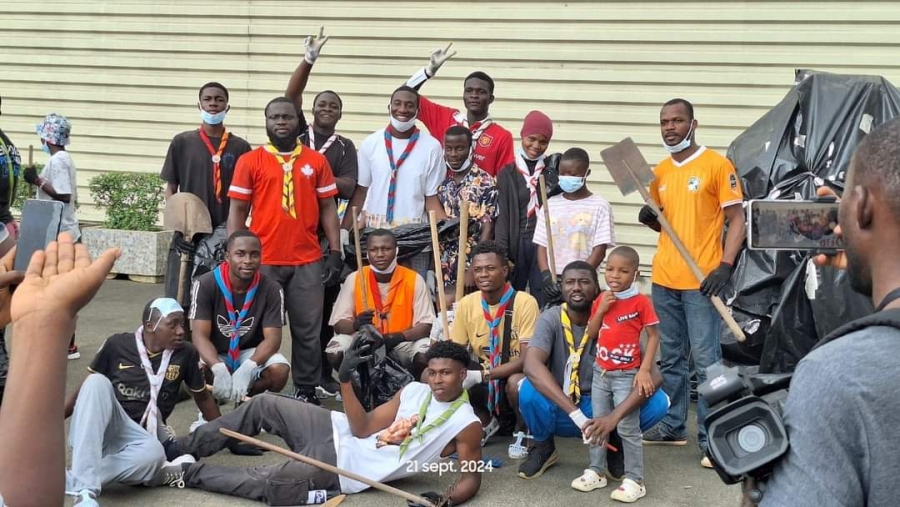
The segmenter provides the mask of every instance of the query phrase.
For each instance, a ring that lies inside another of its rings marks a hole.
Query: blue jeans
[[[628,397],[632,390],[635,377],[639,369],[605,371],[596,364],[593,365],[594,373],[592,384],[592,403],[594,416],[599,417],[610,413]],[[643,483],[643,453],[640,423],[641,412],[632,412],[620,420],[617,425],[617,430],[622,442],[622,450],[624,454],[625,476],[639,483]],[[599,474],[603,474],[607,463],[605,446],[590,447],[590,468]]]
[[[686,421],[689,404],[689,353],[693,359],[698,379],[698,385],[706,380],[706,368],[721,360],[720,330],[721,319],[710,299],[696,290],[674,290],[653,283],[652,290],[653,305],[659,319],[661,367],[664,382],[663,388],[672,400],[668,413],[661,423],[660,430],[662,434],[675,438],[683,438],[687,436]],[[704,422],[709,407],[701,398],[697,405],[698,440],[701,450],[707,450],[707,438]]]
[[[563,410],[536,390],[529,379],[525,379],[519,389],[519,410],[528,429],[536,442],[546,441],[555,435],[570,438],[581,437],[581,432]],[[665,416],[669,406],[669,399],[662,390],[658,390],[640,407],[640,425],[641,431],[645,431],[657,425]],[[593,417],[592,399],[590,395],[583,395],[578,405],[579,409],[589,418]]]

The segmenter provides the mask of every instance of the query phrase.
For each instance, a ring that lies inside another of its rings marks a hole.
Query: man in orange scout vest
[[[387,352],[418,379],[427,366],[425,356],[430,344],[430,332],[435,316],[432,300],[424,279],[413,270],[397,265],[397,241],[391,230],[377,229],[368,234],[366,241],[366,253],[369,265],[347,276],[335,303],[329,324],[334,327],[335,335],[326,348],[326,356],[335,369],[339,369],[344,353],[350,345],[353,337],[363,325],[371,324],[382,334]],[[362,302],[365,294],[366,304]]]

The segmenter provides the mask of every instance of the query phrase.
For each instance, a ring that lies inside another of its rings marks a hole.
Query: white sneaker
[[[498,432],[500,428],[500,424],[498,419],[493,416],[491,420],[487,425],[483,427],[483,436],[481,444],[483,448],[489,439],[493,436]]]
[[[705,456],[701,459],[700,463],[701,467],[708,468],[713,468],[713,466],[710,460],[707,456]]]
[[[180,456],[174,460],[170,462],[167,461],[164,465],[164,467],[176,466],[180,466],[186,463],[196,463],[196,459],[193,455],[185,454]]]
[[[587,492],[603,488],[607,486],[607,481],[606,477],[596,473],[594,470],[589,469],[585,469],[583,474],[579,477],[572,481],[571,486],[573,488],[580,491]]]
[[[99,507],[99,503],[97,502],[95,497],[93,493],[87,490],[82,490],[78,492],[66,492],[67,495],[75,496],[76,498],[73,504],[73,507]]]
[[[192,422],[189,428],[189,434],[193,434],[197,428],[207,423],[207,422],[203,416],[202,413],[198,413],[198,418],[196,421]]]
[[[618,488],[611,493],[610,498],[617,501],[627,503],[631,503],[635,502],[646,495],[646,490],[645,486],[630,479],[626,478]]]

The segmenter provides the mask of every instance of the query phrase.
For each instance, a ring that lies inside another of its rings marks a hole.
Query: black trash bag
[[[815,346],[819,338],[815,325],[812,307],[805,291],[806,273],[807,269],[806,262],[801,262],[786,280],[782,294],[775,311],[772,315],[771,326],[764,345],[760,363],[760,373],[786,373],[794,371],[799,360]]]
[[[413,376],[396,361],[387,354],[383,342],[383,337],[370,326],[364,326],[360,332],[368,335],[365,339],[377,345],[372,359],[358,368],[351,376],[351,384],[357,397],[366,411],[368,412],[387,402],[405,386],[414,380]]]
[[[204,235],[198,240],[195,240],[196,247],[194,253],[193,264],[193,268],[191,272],[191,281],[202,275],[213,270],[220,264],[225,261],[225,256],[227,235],[226,226],[222,225],[213,230],[212,234]]]
[[[424,224],[407,224],[391,229],[396,238],[399,251],[397,258],[398,262],[403,262],[432,246],[430,224]],[[448,239],[458,237],[459,231],[459,218],[441,220],[438,224],[438,231],[439,241],[444,241]],[[351,240],[344,248],[345,263],[353,270],[357,270],[355,242],[351,234]],[[360,245],[364,261],[366,257],[366,240],[368,233],[376,229],[368,227],[360,231]]]

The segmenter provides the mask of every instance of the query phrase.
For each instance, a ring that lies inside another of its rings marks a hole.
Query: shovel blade
[[[182,233],[186,241],[192,241],[195,234],[208,234],[213,232],[209,211],[205,203],[195,194],[184,192],[179,192],[170,197],[166,203],[164,215],[164,229],[176,231]]]
[[[607,169],[623,196],[638,191],[638,185],[646,188],[654,178],[653,170],[646,160],[633,140],[630,137],[602,151],[601,156]]]

